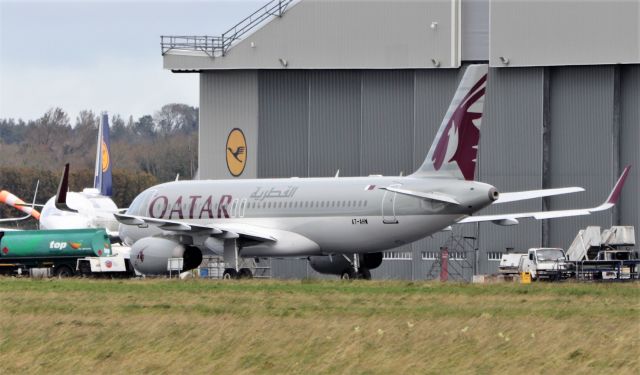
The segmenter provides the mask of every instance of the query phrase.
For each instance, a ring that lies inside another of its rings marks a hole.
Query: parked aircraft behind
[[[118,223],[112,215],[119,210],[110,197],[112,193],[112,171],[111,166],[108,115],[103,112],[99,127],[93,188],[86,188],[79,192],[67,192],[66,203],[67,207],[58,207],[55,196],[50,198],[43,207],[40,219],[40,229],[70,229],[93,228],[105,228],[112,238],[117,236]]]
[[[176,181],[153,186],[137,196],[125,214],[115,214],[121,224],[119,232],[125,243],[132,246],[131,257],[134,267],[145,275],[166,273],[168,259],[174,257],[184,258],[184,270],[195,268],[201,263],[203,254],[221,252],[227,264],[224,277],[252,276],[249,269],[239,269],[239,257],[309,257],[312,266],[319,272],[339,274],[346,278],[370,278],[370,270],[380,265],[383,251],[416,241],[454,224],[487,221],[503,225],[517,224],[517,219],[531,217],[537,219],[582,215],[609,208],[615,204],[629,169],[625,170],[613,192],[603,205],[588,209],[481,216],[472,215],[490,205],[582,191],[576,187],[499,194],[496,188],[488,184],[474,181],[487,75],[487,65],[470,65],[466,71],[423,164],[410,176],[379,176],[357,177]]]

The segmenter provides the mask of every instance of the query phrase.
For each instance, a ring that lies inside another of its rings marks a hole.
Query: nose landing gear
[[[358,279],[371,280],[371,274],[369,269],[360,266],[360,258],[358,254],[354,254],[352,259],[347,256],[343,254],[343,256],[351,265],[350,267],[343,271],[341,275],[341,279],[346,280],[354,279]]]

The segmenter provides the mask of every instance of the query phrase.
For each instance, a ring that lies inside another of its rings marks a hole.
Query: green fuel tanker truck
[[[74,276],[78,259],[88,257],[102,257],[111,255],[111,247],[109,237],[104,229],[75,229],[73,230],[50,230],[0,231],[0,273],[7,274],[20,274],[37,269],[48,271],[56,276],[63,277]]]

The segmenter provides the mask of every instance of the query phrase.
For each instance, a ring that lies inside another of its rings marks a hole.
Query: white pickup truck
[[[528,250],[527,256],[521,257],[518,268],[519,272],[530,272],[532,280],[543,279],[563,279],[568,278],[571,274],[571,269],[570,264],[567,260],[564,250],[559,248],[532,248]]]

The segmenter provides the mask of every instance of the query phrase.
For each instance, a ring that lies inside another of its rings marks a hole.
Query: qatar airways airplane
[[[183,258],[183,270],[195,268],[201,263],[203,254],[221,253],[227,263],[224,278],[251,277],[251,270],[238,267],[242,257],[308,257],[314,269],[320,272],[340,275],[344,278],[370,278],[370,270],[382,263],[382,251],[415,241],[442,230],[454,224],[487,221],[503,225],[513,225],[521,218],[545,219],[588,214],[612,207],[616,202],[629,169],[625,170],[606,202],[599,206],[586,209],[475,216],[476,212],[490,205],[582,191],[582,188],[565,188],[506,193],[501,194],[490,184],[474,181],[487,76],[487,65],[471,65],[467,69],[423,164],[412,175],[353,177],[175,181],[154,186],[137,195],[125,214],[115,214],[120,223],[119,234],[126,244],[132,246],[130,259],[137,270],[145,274],[166,274],[168,258]]]

